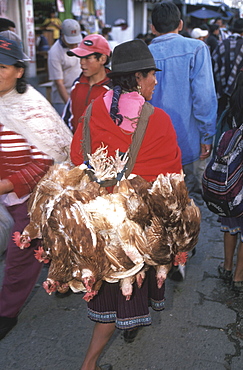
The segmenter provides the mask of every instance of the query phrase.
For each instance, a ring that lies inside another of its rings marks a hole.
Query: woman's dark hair
[[[112,80],[113,86],[120,86],[122,90],[127,91],[125,92],[137,91],[137,84],[138,86],[137,80],[135,74],[135,72],[131,73],[112,77]],[[148,73],[152,70],[150,69],[147,70],[137,71],[142,73],[143,77],[147,77]]]
[[[168,33],[177,29],[179,25],[181,17],[181,14],[179,8],[172,2],[163,2],[159,4],[158,4],[153,8],[151,17],[152,19],[152,23],[158,33],[164,34]]]
[[[114,87],[113,90],[113,94],[110,112],[110,115],[112,119],[117,125],[121,124],[123,120],[123,116],[119,113],[118,104],[120,96],[122,92],[123,91],[128,92],[137,91],[137,87],[138,85],[137,80],[135,74],[137,72],[132,72],[134,73],[125,74],[117,76],[112,77],[112,82]],[[142,73],[143,77],[147,77],[148,73],[152,70],[151,69],[147,69],[149,70],[136,71]]]
[[[15,69],[16,68],[23,68],[24,70],[22,77],[17,79],[16,88],[17,92],[20,94],[26,93],[25,92],[27,88],[27,85],[25,77],[26,65],[24,62],[19,61],[14,64]]]
[[[238,128],[243,122],[243,71],[241,70],[238,75],[236,81],[235,87],[233,92],[230,98],[230,105],[228,118],[233,117]]]
[[[96,52],[92,54],[96,57],[97,60],[101,59],[99,58],[104,54]],[[110,57],[107,56],[107,57],[106,61],[104,65],[108,65],[110,62]]]

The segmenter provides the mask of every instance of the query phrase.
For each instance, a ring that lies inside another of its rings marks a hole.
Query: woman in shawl
[[[16,231],[21,233],[29,221],[27,210],[27,203],[31,193],[38,182],[45,174],[54,161],[61,162],[68,159],[72,134],[46,99],[31,86],[25,83],[25,70],[24,55],[20,46],[14,41],[0,35],[0,200],[7,208],[14,221],[12,233]],[[0,296],[0,341],[16,324],[19,313],[36,282],[42,266],[34,257],[34,251],[41,242],[37,239],[33,239],[29,248],[22,250],[17,247],[13,240],[9,240],[7,247],[4,276]]]

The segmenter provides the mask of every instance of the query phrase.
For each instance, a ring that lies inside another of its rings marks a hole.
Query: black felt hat
[[[154,59],[147,45],[143,40],[138,39],[122,43],[115,47],[112,56],[111,68],[111,72],[107,73],[108,77],[111,77],[127,74],[134,72],[145,70],[150,70],[161,71],[156,67]]]
[[[232,30],[235,33],[239,33],[240,35],[243,31],[243,19],[241,18],[240,18],[236,20],[233,25]]]

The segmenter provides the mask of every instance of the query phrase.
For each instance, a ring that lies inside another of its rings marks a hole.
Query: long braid
[[[116,125],[120,126],[123,120],[123,116],[117,112],[119,112],[118,104],[120,96],[122,92],[122,88],[118,85],[116,85],[113,89],[113,94],[111,106],[110,111],[110,116],[115,123]]]

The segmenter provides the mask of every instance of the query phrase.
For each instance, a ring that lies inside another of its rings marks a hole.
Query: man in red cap
[[[104,37],[98,34],[93,34],[85,37],[81,42],[78,47],[67,52],[67,55],[79,57],[82,70],[81,75],[75,80],[71,91],[69,100],[64,111],[63,118],[67,125],[74,133],[78,125],[79,119],[91,101],[98,97],[103,92],[111,87],[111,81],[106,75],[110,70],[105,66],[109,64],[109,59],[111,52],[108,42]]]

